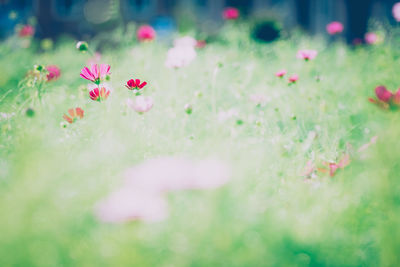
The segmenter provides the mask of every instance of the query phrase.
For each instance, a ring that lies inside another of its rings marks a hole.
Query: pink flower
[[[378,41],[378,37],[375,33],[371,32],[369,32],[365,34],[365,40],[367,44],[374,44]]]
[[[125,86],[130,90],[131,90],[138,89],[136,90],[142,89],[146,84],[147,86],[147,82],[144,81],[141,83],[140,79],[131,79],[129,80],[128,80],[126,85]]]
[[[297,58],[302,59],[306,61],[312,60],[313,59],[317,56],[318,52],[315,50],[299,50],[297,54]]]
[[[137,39],[141,42],[146,41],[150,41],[154,40],[156,36],[156,32],[155,32],[154,28],[149,25],[143,25],[139,27],[137,31]]]
[[[234,20],[238,18],[240,14],[238,9],[233,7],[228,7],[224,9],[222,15],[225,20]]]
[[[371,138],[369,142],[361,146],[357,151],[357,152],[361,153],[359,152],[363,152],[369,148],[369,147],[377,142],[378,136],[375,136]]]
[[[87,65],[91,66],[91,65],[95,64],[99,64],[99,63],[101,59],[101,53],[97,52],[95,52],[93,56],[87,60]]]
[[[291,83],[296,83],[299,78],[300,77],[296,74],[293,74],[295,75],[290,76],[288,80],[290,84]]]
[[[197,56],[197,54],[194,48],[190,46],[178,46],[170,49],[169,49],[167,53],[167,57],[165,63],[166,67],[171,68],[180,68],[188,66],[192,61],[194,61]]]
[[[281,70],[275,73],[275,76],[281,78],[285,75],[286,75],[287,71],[284,69]]]
[[[105,87],[101,87],[100,91],[99,88],[95,88],[89,92],[89,95],[92,100],[100,102],[107,99],[110,93],[110,90],[106,89]]]
[[[327,33],[328,32],[331,36],[332,35],[338,34],[342,32],[344,28],[342,23],[335,21],[330,23],[326,26]]]
[[[345,154],[341,160],[337,163],[329,163],[329,172],[331,177],[333,177],[338,169],[340,168],[342,169],[348,165],[349,165],[350,161],[350,157],[349,154]]]
[[[110,74],[110,65],[106,64],[100,64],[100,66],[97,64],[92,64],[90,68],[90,70],[88,67],[84,67],[81,71],[80,76],[85,79],[89,80],[97,84],[100,84],[101,80],[103,80],[106,76]]]
[[[25,25],[20,29],[18,33],[20,37],[29,37],[34,35],[35,31],[34,27],[30,25],[26,24],[28,25]]]
[[[301,176],[310,177],[311,177],[312,174],[316,171],[316,167],[312,160],[309,160],[306,164],[306,165],[303,172],[302,172]]]
[[[140,96],[136,96],[134,101],[133,101],[130,99],[127,100],[127,105],[131,108],[137,112],[141,114],[149,111],[153,106],[153,99],[150,97]]]
[[[141,220],[147,222],[153,222],[162,220],[166,218],[168,214],[168,209],[166,199],[166,193],[176,191],[194,189],[212,189],[217,188],[225,184],[229,179],[230,173],[227,165],[220,161],[212,159],[198,160],[192,160],[184,158],[168,157],[162,157],[149,160],[131,168],[125,172],[125,181],[122,186],[113,192],[107,197],[95,206],[95,212],[97,216],[101,221],[115,223],[132,221],[133,220]]]
[[[78,107],[74,109],[72,108],[68,110],[69,116],[65,114],[64,113],[63,117],[67,122],[71,124],[71,123],[75,122],[78,118],[81,119],[82,119],[84,115],[84,111],[80,108]]]
[[[50,65],[46,67],[46,68],[48,72],[47,77],[47,81],[55,80],[58,79],[61,73],[60,74],[60,69],[55,65]]]
[[[389,102],[393,95],[393,93],[388,90],[387,90],[385,86],[379,86],[375,88],[375,92],[378,99],[386,103],[388,103]]]
[[[204,48],[206,45],[207,44],[205,40],[197,40],[196,46],[194,47],[199,48]]]
[[[392,12],[393,16],[397,22],[400,22],[400,2],[399,2],[395,4],[394,5],[392,9]]]

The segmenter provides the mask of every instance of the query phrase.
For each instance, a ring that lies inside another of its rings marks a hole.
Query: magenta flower
[[[139,90],[143,88],[143,87],[147,85],[147,82],[143,81],[142,83],[140,80],[141,79],[132,79],[128,80],[126,85],[125,86],[130,90]]]
[[[228,7],[224,9],[222,15],[225,20],[234,20],[238,18],[240,14],[239,10],[236,8],[232,7]]]
[[[333,35],[341,33],[343,30],[344,29],[343,24],[337,21],[335,21],[330,23],[326,26],[326,28],[327,32],[331,35]]]
[[[395,4],[394,5],[392,9],[392,12],[393,16],[397,22],[400,22],[400,2],[398,2]]]
[[[378,37],[375,33],[371,32],[367,32],[369,33],[366,33],[364,39],[365,37],[365,41],[367,44],[371,44],[371,45],[376,43],[378,41]]]
[[[25,25],[19,30],[18,35],[21,37],[30,37],[34,35],[35,31],[34,27],[28,24],[26,25]]]
[[[89,92],[89,95],[92,100],[100,102],[107,99],[110,93],[110,90],[106,89],[105,87],[101,87],[100,91],[99,88],[95,88]]]
[[[400,106],[400,87],[396,93],[392,93],[391,91],[387,90],[385,86],[379,86],[375,88],[375,92],[377,99],[371,98],[369,98],[369,101],[374,104],[375,104],[384,109],[393,108],[399,108]]]
[[[388,90],[387,90],[385,86],[379,86],[375,88],[375,92],[378,99],[386,103],[388,103],[392,97],[394,95]]]
[[[317,56],[318,52],[315,50],[299,50],[297,54],[297,58],[302,59],[306,61],[312,60],[313,59]]]
[[[46,69],[48,72],[47,77],[47,81],[55,80],[58,79],[61,74],[60,69],[55,65],[50,65],[46,67]]]
[[[93,82],[97,84],[100,84],[101,80],[105,79],[108,74],[109,76],[110,72],[110,65],[106,64],[100,64],[100,66],[97,64],[92,64],[90,68],[90,70],[88,67],[84,67],[81,71],[80,76],[85,79]]]
[[[135,111],[141,114],[142,114],[149,111],[153,106],[153,99],[150,97],[140,96],[136,96],[134,101],[133,101],[130,99],[127,100],[127,105]]]
[[[339,168],[342,169],[348,165],[350,164],[350,158],[349,154],[345,154],[341,160],[337,163],[329,163],[329,173],[332,178],[336,173]]]
[[[297,74],[292,74],[294,75],[290,76],[288,80],[290,84],[296,83],[298,81],[299,77]]]
[[[156,36],[156,32],[155,32],[154,28],[149,25],[143,25],[139,27],[137,31],[137,39],[141,42],[148,41],[152,41],[154,40]]]
[[[286,75],[287,71],[284,69],[281,70],[275,73],[275,76],[281,78],[285,75]]]

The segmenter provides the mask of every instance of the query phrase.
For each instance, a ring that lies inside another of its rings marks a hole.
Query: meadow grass
[[[59,41],[51,51],[39,52],[37,48],[19,49],[6,42],[0,45],[0,111],[15,116],[0,119],[0,266],[325,266],[394,266],[400,262],[400,216],[399,113],[381,110],[367,101],[376,86],[382,84],[393,90],[399,87],[400,51],[398,43],[393,39],[379,45],[351,48],[340,42],[328,43],[321,39],[296,34],[269,44],[260,44],[249,39],[245,33],[228,29],[219,40],[199,50],[196,60],[186,68],[169,69],[164,66],[168,45],[159,42],[147,43],[123,43],[123,36],[112,37],[120,46],[109,45],[103,48],[101,61],[111,65],[111,84],[114,89],[107,101],[100,103],[91,101],[85,88],[87,82],[78,75],[91,55],[76,52],[74,40],[67,38]],[[121,183],[124,170],[147,159],[168,155],[185,156],[194,158],[217,157],[229,163],[232,169],[231,181],[217,190],[176,192],[168,195],[169,216],[165,221],[154,223],[135,222],[114,225],[98,222],[93,213],[93,206]],[[58,64],[62,73],[60,78],[45,85],[41,102],[37,101],[35,89],[23,85],[21,81],[34,64]],[[132,93],[123,86],[131,77],[138,77],[149,82],[144,94],[154,98],[154,108],[142,116],[127,108],[125,101]],[[322,173],[311,179],[300,176],[308,160],[336,162],[346,153],[351,154],[351,163],[332,177]],[[62,116],[70,108],[79,106],[85,110],[85,118],[61,128]],[[315,48],[319,53],[315,60],[305,62],[296,58],[297,49]],[[288,86],[287,78],[279,79],[273,73],[285,67],[289,74],[297,73],[300,78],[296,84]],[[268,95],[271,101],[259,107],[249,100],[252,94]],[[233,108],[239,114],[235,117],[220,122],[218,114]],[[361,154],[355,151],[374,136],[378,136],[378,141]],[[25,110],[29,106],[36,112],[33,117],[25,116]],[[193,114],[186,114],[184,107],[189,102],[193,107]],[[89,45],[102,44],[95,38]],[[312,132],[316,138],[307,138]]]

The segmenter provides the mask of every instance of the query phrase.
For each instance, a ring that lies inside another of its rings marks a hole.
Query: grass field
[[[76,51],[75,40],[65,37],[56,42],[53,49],[42,51],[34,41],[29,48],[18,48],[18,36],[0,43],[0,266],[397,266],[400,262],[400,141],[400,118],[397,110],[383,110],[368,101],[377,86],[384,85],[394,92],[400,85],[400,40],[395,28],[389,30],[382,44],[349,47],[340,41],[329,43],[322,38],[293,33],[270,44],[258,43],[249,39],[245,30],[236,30],[226,27],[216,41],[196,50],[197,58],[185,68],[169,69],[164,64],[170,45],[159,41],[136,43],[126,35],[114,33],[107,42],[99,37],[88,42],[92,52],[101,48],[101,62],[111,65],[110,85],[113,89],[107,101],[97,102],[90,99],[87,87],[88,82],[78,75],[92,55]],[[214,190],[182,190],[167,194],[168,214],[164,220],[149,223],[139,219],[124,223],[106,223],[95,217],[95,205],[123,183],[123,173],[128,168],[159,156],[173,156],[199,160],[212,157],[229,164],[230,181]],[[136,97],[124,86],[130,78],[139,78],[148,82],[142,94],[153,98],[153,108],[144,114],[139,114],[127,106],[126,99]],[[40,100],[37,94],[38,84],[32,84],[26,74],[35,64],[59,66],[62,75],[56,80],[42,83]],[[63,114],[75,106],[84,109],[84,117],[71,124],[63,120]],[[295,58],[299,49],[314,49],[319,52],[315,59],[307,61]],[[328,164],[338,163],[347,156],[350,160],[331,177]],[[288,86],[288,76],[298,74],[299,80]],[[273,75],[282,68],[288,72],[282,79]],[[190,115],[185,112],[185,104],[190,104],[193,110]],[[26,116],[28,107],[34,111],[34,116]]]

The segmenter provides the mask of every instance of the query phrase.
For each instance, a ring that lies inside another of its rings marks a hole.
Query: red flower
[[[143,25],[139,27],[137,31],[137,39],[142,42],[145,41],[150,41],[154,40],[156,36],[156,32],[155,32],[154,28],[149,25]]]
[[[380,107],[384,109],[393,108],[399,108],[400,106],[400,87],[396,93],[390,92],[392,91],[387,90],[385,86],[379,86],[375,88],[375,92],[377,99],[371,98],[367,99],[372,103],[375,104]]]
[[[97,88],[94,89],[89,92],[89,95],[92,100],[101,102],[102,101],[107,99],[110,93],[110,91],[104,87],[101,87],[101,89]]]
[[[29,37],[34,35],[35,31],[34,27],[28,24],[26,25],[25,25],[20,29],[18,33],[20,37]]]
[[[73,108],[68,110],[69,116],[65,114],[64,113],[63,117],[68,123],[72,123],[76,121],[78,118],[81,119],[82,119],[84,115],[84,111],[80,108],[78,107],[74,109]]]
[[[46,67],[47,72],[48,70],[47,79],[49,81],[58,79],[61,73],[60,74],[60,69],[55,65],[50,65]]]
[[[228,7],[223,10],[223,14],[222,14],[224,19],[227,20],[234,20],[238,18],[240,13],[238,9],[233,7]]]
[[[125,85],[129,90],[133,90],[135,89],[139,90],[143,88],[146,84],[147,86],[147,82],[144,81],[141,83],[140,79],[131,79],[129,80],[128,80],[126,85]]]

